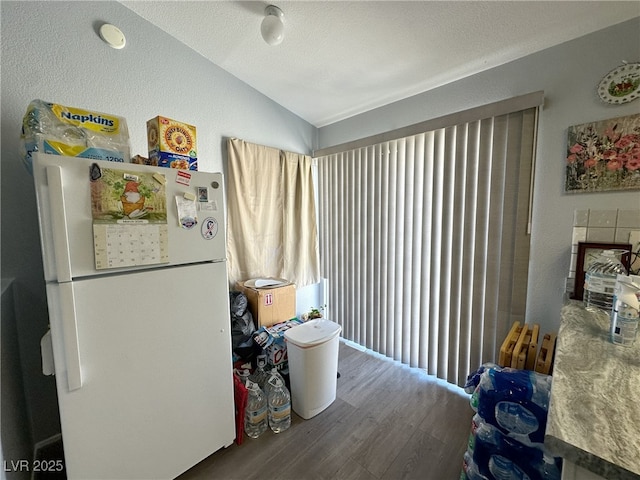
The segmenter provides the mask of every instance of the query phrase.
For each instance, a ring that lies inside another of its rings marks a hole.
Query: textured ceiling
[[[315,126],[320,127],[392,102],[408,97],[635,17],[640,16],[640,1],[621,2],[603,1],[409,1],[281,1],[273,3],[283,10],[285,17],[285,40],[278,46],[268,46],[260,37],[260,25],[268,2],[238,1],[123,1],[122,4],[157,26],[230,73]],[[632,62],[640,59],[617,59]]]

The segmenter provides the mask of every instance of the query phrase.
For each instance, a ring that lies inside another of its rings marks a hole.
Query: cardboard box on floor
[[[236,284],[237,289],[242,292],[247,296],[249,309],[252,314],[256,328],[265,327],[289,320],[296,317],[296,289],[295,284],[291,284],[270,288],[257,288],[245,285],[245,281],[241,281]]]

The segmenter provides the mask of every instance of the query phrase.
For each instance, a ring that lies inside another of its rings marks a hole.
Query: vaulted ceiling
[[[630,19],[640,15],[640,1],[280,1],[275,4],[284,12],[285,40],[277,46],[266,45],[260,34],[260,26],[268,2],[248,1],[137,1],[121,0],[122,4],[222,68],[315,126],[320,127],[363,112],[422,92]],[[616,59],[620,63],[640,59]],[[589,52],[585,52],[585,61],[589,61]]]

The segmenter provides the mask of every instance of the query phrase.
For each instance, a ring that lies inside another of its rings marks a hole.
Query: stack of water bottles
[[[543,446],[551,383],[550,376],[531,371],[500,367],[492,364],[486,364],[470,377],[465,388],[468,393],[472,393],[471,406],[476,413],[473,417],[467,450],[464,457],[460,480],[561,480],[561,459],[553,457]]]
[[[259,356],[257,367],[254,372],[246,381],[248,395],[244,422],[244,431],[250,438],[257,438],[261,435],[270,427],[274,433],[280,433],[288,429],[291,424],[291,405],[290,394],[286,386],[284,379],[274,367],[270,372],[266,372],[266,356]]]

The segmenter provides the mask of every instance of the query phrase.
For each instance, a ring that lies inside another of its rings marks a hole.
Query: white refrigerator
[[[67,475],[68,479],[172,479],[235,439],[234,411],[223,176],[219,173],[208,173],[40,154],[34,157],[34,172],[59,409]]]

